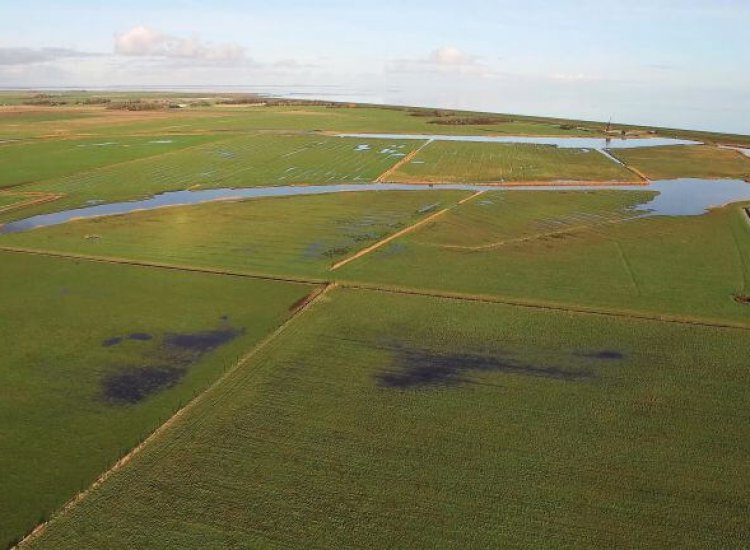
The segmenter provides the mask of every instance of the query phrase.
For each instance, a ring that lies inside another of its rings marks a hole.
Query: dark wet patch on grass
[[[175,348],[191,352],[196,352],[201,354],[206,353],[234,339],[243,332],[232,328],[223,328],[214,330],[202,331],[191,333],[177,333],[165,335],[164,344],[168,347]]]
[[[422,207],[415,211],[419,214],[424,214],[432,211],[436,209],[440,204],[441,203],[437,202]]]
[[[323,248],[323,244],[318,242],[313,242],[306,247],[302,254],[303,258],[312,260],[320,258],[322,256]]]
[[[104,396],[109,401],[114,403],[131,404],[137,403],[150,395],[172,387],[186,374],[187,369],[183,367],[129,367],[117,373],[107,376],[102,383]]]
[[[120,337],[113,337],[103,341],[102,344],[103,347],[111,347],[116,345],[122,342],[123,339]]]
[[[350,247],[335,247],[329,249],[322,253],[322,255],[331,259],[336,257],[345,255],[350,252]]]
[[[381,250],[380,255],[382,257],[388,257],[396,255],[402,253],[406,250],[406,246],[401,243],[395,243]]]
[[[349,238],[356,243],[371,241],[375,241],[380,240],[384,238],[388,235],[388,232],[373,232],[368,232],[351,235],[349,235]]]
[[[621,352],[612,350],[602,350],[600,351],[588,352],[579,354],[580,356],[597,359],[606,360],[621,360],[625,358],[625,354]]]
[[[401,389],[437,386],[452,386],[476,382],[471,375],[478,373],[501,373],[537,377],[565,381],[579,381],[593,378],[592,373],[582,370],[572,370],[554,366],[542,366],[529,364],[508,356],[498,354],[488,355],[449,352],[445,353],[422,349],[393,346],[394,355],[393,370],[376,374],[377,383],[384,387]]]
[[[109,403],[122,405],[138,403],[151,395],[168,389],[174,386],[188,373],[189,369],[205,355],[243,334],[244,330],[229,327],[225,328],[187,333],[167,333],[155,349],[152,345],[144,355],[142,367],[130,365],[122,367],[104,377],[101,384],[103,399]],[[133,333],[127,338],[138,341],[147,341],[153,339],[152,335],[144,333]],[[121,342],[124,338],[116,337],[107,341],[114,345]]]

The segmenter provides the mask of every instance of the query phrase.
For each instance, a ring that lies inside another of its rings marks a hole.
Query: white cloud
[[[245,48],[235,43],[223,43],[217,44],[203,42],[197,34],[187,38],[172,36],[146,26],[136,26],[126,32],[116,36],[114,48],[116,54],[127,56],[145,56],[227,63],[238,62],[246,60]]]
[[[418,73],[431,72],[468,74],[488,76],[493,72],[485,64],[481,63],[478,57],[451,46],[444,46],[433,50],[426,56],[414,59],[401,59],[390,62],[386,67],[386,72],[403,73]]]
[[[454,47],[447,46],[436,49],[431,52],[427,59],[428,62],[438,65],[447,66],[452,66],[471,65],[476,64],[476,57],[469,55]]]

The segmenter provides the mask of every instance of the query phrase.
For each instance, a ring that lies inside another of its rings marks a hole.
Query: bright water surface
[[[652,191],[658,194],[633,208],[653,215],[688,216],[704,214],[708,209],[734,202],[750,200],[750,184],[740,180],[721,180],[677,179],[651,182],[647,185],[617,186],[496,186],[461,184],[442,184],[431,186],[407,184],[387,184],[383,183],[298,186],[257,187],[237,189],[227,188],[207,190],[165,192],[147,199],[107,204],[99,204],[60,212],[35,216],[0,226],[0,233],[16,233],[35,228],[57,225],[78,219],[122,214],[171,206],[199,204],[219,200],[225,200],[304,195],[313,195],[344,192],[410,191],[457,190],[498,192],[517,191],[584,191],[589,192],[601,190],[636,191]]]
[[[339,137],[366,139],[390,139],[397,140],[401,139],[422,140],[471,142],[552,145],[563,148],[614,149],[676,145],[697,145],[701,143],[696,141],[654,137],[650,138],[606,138],[525,136],[479,136],[473,135],[469,136],[428,134],[379,134],[353,133],[351,134],[338,134]]]

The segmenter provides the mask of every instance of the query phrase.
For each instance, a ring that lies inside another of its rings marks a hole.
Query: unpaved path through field
[[[412,161],[417,155],[420,152],[426,147],[431,144],[434,140],[428,140],[419,147],[408,154],[378,177],[375,181],[377,183],[382,183],[387,181],[390,176],[394,173],[402,166]]]
[[[470,200],[482,195],[486,191],[479,191],[459,201],[454,205],[441,210],[419,221],[414,224],[383,239],[370,246],[363,249],[351,256],[332,265],[331,270],[332,272],[355,260],[378,249],[392,241],[406,234],[411,232],[441,216],[455,207],[465,203]]]

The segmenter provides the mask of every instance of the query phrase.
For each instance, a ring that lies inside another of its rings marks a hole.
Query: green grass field
[[[594,150],[582,149],[567,149],[540,145],[482,143],[469,143],[438,141],[425,146],[410,162],[404,163],[388,177],[388,181],[429,183],[452,182],[544,182],[559,181],[634,182],[638,179],[630,172]]]
[[[745,540],[750,501],[750,476],[742,465],[750,447],[750,427],[739,419],[748,406],[745,331],[712,329],[530,310],[504,306],[335,290],[247,366],[210,394],[178,424],[46,531],[32,548],[295,547],[443,548],[468,547],[740,547]]]
[[[750,159],[735,151],[709,146],[668,146],[664,147],[652,147],[612,150],[612,154],[627,164],[636,168],[652,179],[703,178],[724,178],[745,179],[750,178]]]
[[[457,208],[431,223],[348,265],[338,273],[339,277],[405,287],[493,295],[513,299],[602,308],[725,320],[750,324],[750,307],[737,303],[732,296],[750,291],[750,227],[741,208],[733,205],[699,217],[656,217],[620,222],[636,215],[627,207],[643,202],[644,193],[603,191],[585,192],[514,192],[489,194]]]
[[[75,221],[0,237],[0,536],[0,548],[14,543],[51,516],[51,522],[20,548],[341,548],[739,548],[750,539],[750,439],[747,346],[750,310],[750,202],[736,202],[695,217],[648,216],[640,206],[655,197],[654,187],[631,190],[490,191],[478,194],[425,185],[417,191],[352,192],[222,201]],[[337,137],[336,133],[604,136],[604,123],[440,110],[319,104],[229,105],[223,101],[252,101],[238,94],[135,92],[54,92],[0,91],[0,224],[89,205],[141,199],[166,191],[371,182],[636,182],[635,174],[595,151],[544,146]],[[747,177],[750,160],[713,145],[750,143],[749,136],[623,126],[635,135],[673,136],[705,141],[708,145],[617,150],[613,153],[650,177]],[[110,110],[102,100],[161,102],[157,110]],[[111,470],[122,455],[133,459]],[[62,510],[82,490],[80,501]]]
[[[0,496],[0,546],[4,547],[25,533],[90,483],[130,448],[234,364],[238,358],[286,318],[289,306],[314,289],[309,286],[124,266],[116,266],[4,253],[0,254],[0,344],[4,354],[0,367],[0,469],[3,489]]]
[[[24,216],[85,206],[91,200],[114,202],[147,197],[160,192],[199,188],[271,186],[312,183],[317,184],[370,182],[394,165],[422,142],[411,140],[365,140],[318,136],[290,136],[253,135],[227,138],[183,151],[177,151],[100,169],[86,173],[80,173],[23,187],[27,191],[62,193],[68,195],[53,205],[42,205],[25,211]],[[206,136],[192,138],[208,141]]]
[[[425,191],[413,192],[382,191],[369,193],[346,193],[239,201],[224,201],[192,206],[166,208],[120,216],[96,218],[20,233],[0,236],[0,244],[101,256],[110,256],[256,273],[328,278],[331,264],[469,195],[462,191]]]
[[[599,129],[580,130],[562,125],[558,122],[515,117],[500,124],[443,125],[434,123],[434,117],[412,116],[408,111],[364,107],[354,108],[340,107],[300,106],[280,107],[216,105],[210,108],[197,108],[147,112],[108,111],[100,107],[77,107],[75,111],[63,108],[16,111],[0,108],[0,139],[52,135],[102,134],[113,135],[175,132],[181,133],[278,131],[282,130],[300,132],[320,131],[341,132],[378,132],[498,135],[598,135]]]
[[[44,140],[32,142],[21,142],[0,147],[0,188],[35,182],[81,172],[109,165],[162,154],[217,140],[215,136],[180,136],[158,137],[137,137],[101,138],[79,140]]]

